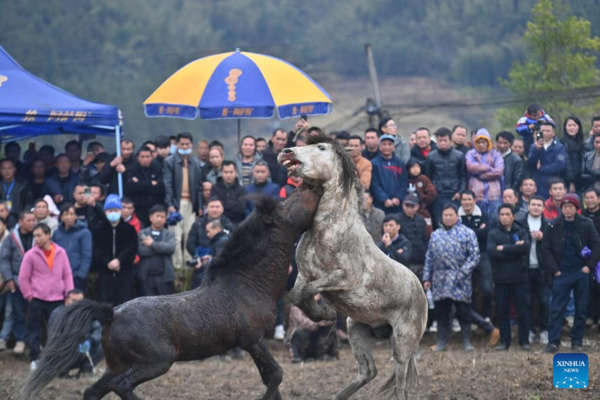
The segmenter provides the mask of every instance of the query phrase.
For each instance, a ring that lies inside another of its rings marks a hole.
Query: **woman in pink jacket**
[[[18,280],[23,296],[29,303],[26,330],[26,341],[30,348],[31,369],[35,369],[36,361],[39,356],[41,332],[43,328],[43,320],[48,320],[52,311],[63,304],[67,295],[74,287],[72,273],[67,254],[64,249],[51,241],[51,231],[47,224],[41,223],[34,227],[33,234],[34,246],[24,255],[19,274]]]
[[[502,203],[502,198],[504,174],[504,161],[501,154],[497,150],[493,149],[493,144],[489,133],[486,129],[480,128],[473,137],[474,148],[468,151],[465,157],[468,176],[468,186],[476,195],[477,204],[482,211],[488,214],[490,220],[497,219],[497,212],[498,208]]]

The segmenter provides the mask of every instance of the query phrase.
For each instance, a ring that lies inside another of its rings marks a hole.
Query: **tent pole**
[[[115,128],[116,149],[116,153],[117,157],[121,157],[121,149],[120,145],[121,139],[121,129],[119,125],[118,124]],[[123,196],[123,178],[122,173],[118,173],[118,185],[119,197],[122,198]]]
[[[238,118],[237,121],[237,130],[238,142],[238,146],[242,145],[241,144],[241,119]]]

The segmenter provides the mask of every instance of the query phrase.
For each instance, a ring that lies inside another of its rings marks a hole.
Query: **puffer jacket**
[[[464,191],[467,187],[467,181],[464,154],[457,150],[452,148],[446,151],[438,149],[431,152],[427,158],[427,168],[429,175],[436,189],[438,196],[451,197],[457,193]]]
[[[65,227],[64,223],[60,223],[58,228],[53,234],[52,240],[64,249],[67,253],[72,271],[75,278],[85,279],[88,274],[91,265],[92,257],[92,236],[90,231],[87,227],[87,224],[81,220],[76,220],[76,224],[68,230]]]
[[[524,163],[522,159],[517,155],[511,151],[505,156],[503,156],[504,164],[504,188],[511,188],[517,191],[520,190],[521,183],[524,178]]]
[[[431,288],[434,301],[449,299],[466,303],[470,303],[472,298],[472,273],[480,259],[480,252],[475,233],[470,229],[464,226],[459,220],[452,228],[448,229],[442,227],[433,232],[426,255],[423,277],[423,281],[431,281]]]
[[[584,187],[587,188],[592,186],[598,181],[600,181],[600,169],[594,169],[594,160],[596,155],[595,151],[591,151],[584,154],[582,160],[582,173],[581,178],[583,182]]]
[[[465,157],[468,176],[468,187],[475,193],[477,201],[498,201],[502,196],[504,173],[504,161],[501,155],[497,150],[493,149],[493,144],[489,132],[485,129],[479,129],[473,138],[474,148],[468,152]],[[480,153],[475,147],[475,143],[481,139],[485,139],[488,145],[485,153]]]

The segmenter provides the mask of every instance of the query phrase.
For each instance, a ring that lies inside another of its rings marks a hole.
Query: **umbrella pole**
[[[116,150],[116,155],[117,157],[121,157],[121,149],[120,145],[121,139],[121,128],[118,124],[115,128]],[[123,196],[123,178],[122,173],[118,173],[118,185],[119,197],[122,198]]]
[[[241,145],[241,119],[237,119],[237,132],[238,142],[238,146]]]

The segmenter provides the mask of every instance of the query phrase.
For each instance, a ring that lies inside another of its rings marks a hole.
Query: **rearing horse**
[[[290,295],[291,301],[315,321],[335,319],[335,313],[332,309],[318,305],[312,297],[320,292],[330,306],[349,316],[347,321],[350,346],[359,366],[358,377],[336,395],[336,399],[347,399],[377,375],[377,370],[372,353],[372,347],[377,340],[390,339],[395,363],[395,373],[378,389],[377,398],[407,399],[409,386],[418,385],[418,375],[415,362],[415,354],[426,326],[428,308],[426,296],[416,275],[404,266],[391,259],[378,249],[362,222],[362,198],[363,190],[356,173],[356,168],[342,146],[324,135],[309,137],[307,146],[283,149],[277,160],[288,169],[290,175],[302,177],[306,182],[322,186],[324,191],[311,228],[303,236],[297,249],[298,278]]]

